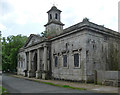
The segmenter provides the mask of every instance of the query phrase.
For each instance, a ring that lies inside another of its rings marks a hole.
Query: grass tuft
[[[8,91],[4,88],[1,86],[0,87],[0,95],[3,95],[1,94],[6,95],[8,94]]]

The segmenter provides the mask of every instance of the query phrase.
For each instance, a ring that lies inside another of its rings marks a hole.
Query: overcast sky
[[[89,18],[90,21],[100,25],[104,25],[104,26],[113,30],[118,31],[118,1],[120,0],[0,0],[0,29],[2,32],[2,37],[6,37],[12,35],[16,35],[20,34],[28,36],[31,34],[39,34],[44,31],[45,31],[45,27],[43,26],[47,23],[48,19],[47,15],[48,16],[46,12],[55,4],[57,8],[61,10],[62,11],[61,16],[61,21],[65,24],[64,28],[66,28],[70,26],[78,23],[82,21],[85,17]]]

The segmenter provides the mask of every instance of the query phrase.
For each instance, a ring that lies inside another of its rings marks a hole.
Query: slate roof
[[[56,11],[63,12],[60,10],[56,8],[58,7],[54,6],[47,12],[48,14],[51,10]]]
[[[110,36],[118,37],[120,40],[120,33],[105,27],[103,25],[99,25],[89,21],[89,19],[85,18],[84,18],[82,22],[78,23],[67,28],[63,30],[64,31],[60,34],[51,38],[51,40],[54,39],[61,37],[63,37],[64,34],[64,36],[70,34],[77,32],[79,32],[84,29],[89,30],[95,31],[95,32],[107,35],[112,35]]]

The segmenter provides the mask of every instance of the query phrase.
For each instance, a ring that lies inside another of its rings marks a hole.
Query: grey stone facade
[[[63,24],[60,19],[60,15],[61,11],[59,10],[54,6],[48,11],[48,23],[45,25],[46,29],[47,36],[46,37],[42,37],[39,35],[31,34],[24,46],[19,50],[18,56],[18,74],[21,74],[25,76],[46,79],[53,78],[58,79],[82,81],[87,82],[91,82],[95,81],[95,71],[101,70],[103,71],[118,70],[118,65],[120,62],[120,33],[117,32],[100,25],[95,24],[91,22],[86,18],[81,22],[65,29],[63,29]]]

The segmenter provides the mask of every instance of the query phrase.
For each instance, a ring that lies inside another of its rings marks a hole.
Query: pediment
[[[42,39],[43,38],[38,35],[31,34],[25,44],[24,47],[27,47],[35,44],[36,43],[40,42]]]

